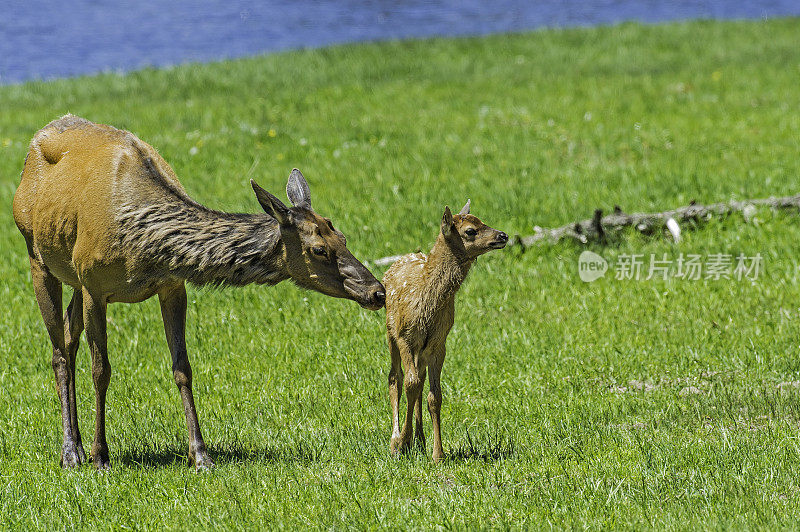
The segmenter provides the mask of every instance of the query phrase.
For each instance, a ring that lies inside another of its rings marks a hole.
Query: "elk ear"
[[[461,215],[465,215],[470,213],[470,209],[471,201],[469,198],[466,203],[459,213]]]
[[[252,180],[250,182],[252,187],[259,202],[266,213],[274,218],[282,225],[286,225],[290,223],[290,213],[289,208],[285,205],[276,197],[262,188]]]
[[[446,237],[450,235],[453,228],[453,217],[451,212],[448,206],[446,206],[444,212],[442,219],[441,226],[441,233]]]
[[[300,207],[311,208],[310,192],[309,187],[304,177],[300,171],[294,168],[291,173],[288,180],[286,189],[287,195],[290,200],[295,207]]]

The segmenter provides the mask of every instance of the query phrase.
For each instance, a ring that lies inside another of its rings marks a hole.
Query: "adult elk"
[[[176,384],[181,394],[189,435],[189,459],[199,469],[213,466],[200,430],[192,392],[192,375],[185,344],[186,283],[226,285],[275,284],[289,278],[298,285],[335,297],[350,299],[373,311],[384,306],[384,288],[347,249],[344,235],[312,209],[308,185],[296,168],[289,177],[286,193],[294,206],[290,207],[251,181],[256,196],[267,215],[225,213],[209,209],[188,197],[172,169],[154,149],[131,133],[68,115],[43,127],[32,139],[12,208],[15,221],[26,240],[35,294],[53,347],[52,365],[61,406],[63,430],[62,466],[75,467],[86,461],[77,420],[75,390],[75,359],[81,332],[85,328],[92,361],[92,374],[96,395],[96,425],[91,457],[98,469],[111,467],[105,433],[105,401],[111,373],[106,346],[106,307],[113,302],[137,303],[158,294]],[[71,286],[75,292],[62,318],[61,283]]]

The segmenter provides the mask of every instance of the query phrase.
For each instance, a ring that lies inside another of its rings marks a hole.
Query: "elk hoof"
[[[210,471],[215,468],[214,462],[210,458],[206,458],[201,460],[197,460],[195,463],[195,471],[201,472]]]
[[[76,444],[76,451],[80,465],[87,462],[87,457],[84,449],[81,443],[80,442]]]
[[[196,471],[209,471],[213,469],[215,465],[211,458],[206,454],[200,454],[198,453],[190,460],[193,464]]]
[[[111,469],[111,464],[108,455],[104,456],[96,456],[92,458],[95,468],[100,471],[106,471]]]
[[[68,447],[66,446],[62,448],[60,463],[63,468],[67,468],[72,469],[77,468],[81,465],[82,461],[79,454],[74,446]]]
[[[111,470],[111,465],[108,450],[104,448],[93,448],[91,455],[91,460],[97,470]]]

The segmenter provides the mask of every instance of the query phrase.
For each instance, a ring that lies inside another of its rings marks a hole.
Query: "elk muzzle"
[[[351,255],[340,262],[339,271],[343,278],[343,286],[348,298],[353,300],[360,304],[363,308],[370,310],[378,310],[385,305],[385,288],[362,263],[361,263]]]
[[[501,249],[505,247],[509,239],[508,235],[502,231],[498,231],[498,233],[493,241],[489,243],[489,247],[493,249]]]
[[[378,310],[384,306],[385,302],[385,287],[373,277],[371,281],[358,279],[346,278],[343,282],[344,288],[350,298],[358,303],[364,308],[370,310]]]

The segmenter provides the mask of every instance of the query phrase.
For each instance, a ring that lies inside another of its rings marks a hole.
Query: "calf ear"
[[[286,189],[287,195],[290,200],[295,207],[300,207],[311,208],[310,191],[307,183],[301,172],[295,168],[291,173],[288,180]]]
[[[453,229],[453,217],[451,212],[448,206],[446,206],[444,212],[442,219],[441,226],[441,233],[446,237],[450,235]]]
[[[465,215],[470,213],[470,209],[471,201],[469,198],[466,203],[459,213],[461,215]]]
[[[290,213],[289,208],[285,205],[276,197],[262,188],[252,180],[250,182],[252,187],[259,202],[266,213],[274,218],[282,225],[286,225],[290,223]]]

